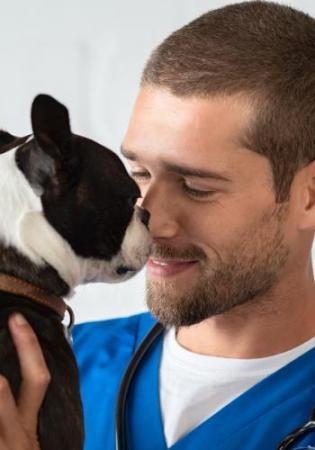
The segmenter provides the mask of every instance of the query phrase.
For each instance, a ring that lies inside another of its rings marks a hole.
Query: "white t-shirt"
[[[240,359],[206,356],[190,352],[179,345],[176,340],[175,329],[172,328],[165,333],[160,370],[160,396],[162,417],[166,442],[169,447],[182,437],[251,387],[263,379],[295,359],[315,346],[315,337],[295,348],[277,355],[255,359]]]

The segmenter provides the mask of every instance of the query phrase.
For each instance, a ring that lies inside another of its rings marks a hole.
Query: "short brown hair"
[[[255,117],[244,138],[248,148],[269,158],[273,172],[275,193],[278,202],[284,201],[288,198],[292,181],[297,170],[315,159],[315,20],[306,14],[289,7],[269,2],[251,1],[232,5],[208,12],[170,35],[152,54],[143,72],[142,85],[155,85],[167,88],[174,94],[180,96],[206,96],[244,94],[252,99],[255,106]]]

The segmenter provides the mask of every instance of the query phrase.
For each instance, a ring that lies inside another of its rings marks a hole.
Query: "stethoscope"
[[[292,446],[297,443],[299,439],[306,435],[310,432],[315,430],[315,409],[313,409],[310,419],[306,424],[298,428],[286,437],[283,440],[278,447],[277,450],[287,450],[292,449]],[[306,447],[309,448],[314,448],[312,447]]]
[[[158,336],[164,331],[164,327],[159,323],[157,323],[146,336],[135,353],[123,377],[118,396],[116,411],[116,450],[128,450],[125,427],[125,421],[126,401],[129,387],[133,379],[135,373],[140,363]]]
[[[125,420],[126,402],[129,388],[138,367],[146,354],[157,337],[161,335],[165,328],[159,323],[157,323],[146,336],[135,353],[123,377],[118,396],[116,412],[116,450],[128,450],[127,438],[125,428]],[[296,429],[292,433],[285,437],[275,450],[288,450],[292,449],[293,445],[297,443],[299,439],[306,435],[310,432],[315,430],[315,408],[312,412],[310,419],[306,424]]]

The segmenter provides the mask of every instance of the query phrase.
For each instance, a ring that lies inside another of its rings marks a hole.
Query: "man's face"
[[[252,115],[246,100],[219,97],[206,99],[177,97],[160,88],[145,87],[140,91],[122,147],[123,154],[129,159],[132,174],[142,191],[142,205],[151,212],[150,229],[154,242],[151,256],[147,266],[148,304],[153,314],[165,324],[182,326],[194,324],[266,294],[278,280],[279,273],[288,258],[288,249],[285,243],[284,231],[287,214],[287,205],[276,205],[270,165],[266,158],[245,148],[240,142]]]

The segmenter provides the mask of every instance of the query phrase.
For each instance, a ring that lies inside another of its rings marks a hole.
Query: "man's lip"
[[[186,260],[180,259],[166,259],[150,257],[149,260],[151,262],[155,264],[165,265],[174,264],[184,264],[188,263],[197,262],[197,260],[190,260],[184,259]]]
[[[192,260],[170,259],[163,259],[150,257],[148,261],[147,268],[150,275],[161,277],[168,277],[176,275],[181,273],[187,270],[198,262],[197,260]]]

